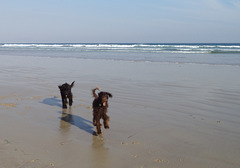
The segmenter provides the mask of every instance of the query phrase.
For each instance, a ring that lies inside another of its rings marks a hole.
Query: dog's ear
[[[111,93],[107,92],[106,93],[111,99],[113,97]]]
[[[74,80],[71,84],[71,89],[74,85],[75,81]]]
[[[58,88],[61,90],[62,85],[58,85]]]

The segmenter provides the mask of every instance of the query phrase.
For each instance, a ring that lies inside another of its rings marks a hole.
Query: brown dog
[[[101,134],[101,128],[100,119],[103,119],[104,127],[105,129],[109,129],[109,116],[107,114],[108,103],[108,99],[109,97],[112,98],[112,94],[107,92],[99,92],[98,95],[94,92],[97,90],[99,90],[99,88],[96,88],[92,90],[93,97],[95,98],[92,104],[93,112],[93,125],[96,126],[97,132],[97,134]]]

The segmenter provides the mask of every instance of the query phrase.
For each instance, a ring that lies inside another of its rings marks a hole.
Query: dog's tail
[[[74,85],[74,81],[75,82],[74,80],[71,84],[71,89]]]
[[[92,90],[92,94],[94,98],[98,98],[97,94],[94,92],[97,90],[99,90],[98,86],[97,88],[93,89]]]

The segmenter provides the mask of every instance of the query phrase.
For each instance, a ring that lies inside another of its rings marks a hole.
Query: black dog
[[[58,86],[60,90],[62,101],[62,108],[67,108],[67,102],[68,104],[67,97],[69,100],[69,106],[72,106],[73,100],[73,96],[71,90],[74,85],[74,81],[75,82],[74,80],[70,86],[68,83],[67,83]]]
[[[93,97],[95,98],[92,104],[93,112],[93,125],[96,126],[97,132],[97,134],[101,134],[101,128],[100,119],[103,119],[104,127],[105,129],[109,129],[109,116],[107,114],[108,102],[108,98],[113,96],[111,95],[113,94],[106,92],[102,92],[98,93],[98,95],[94,92],[97,90],[99,90],[99,88],[96,88],[92,90]]]

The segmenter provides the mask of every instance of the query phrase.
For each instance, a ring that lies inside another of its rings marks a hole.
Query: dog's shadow
[[[58,118],[61,120],[61,128],[65,127],[63,122],[68,123],[77,127],[84,131],[93,135],[96,135],[96,133],[93,129],[94,127],[90,125],[94,124],[90,121],[79,116],[75,115],[72,114],[71,108],[67,109],[69,110],[65,109],[61,109],[63,110],[60,112],[62,115],[62,116]]]
[[[62,107],[62,101],[60,100],[55,96],[51,98],[48,98],[44,99],[41,103],[52,106],[55,106]]]

